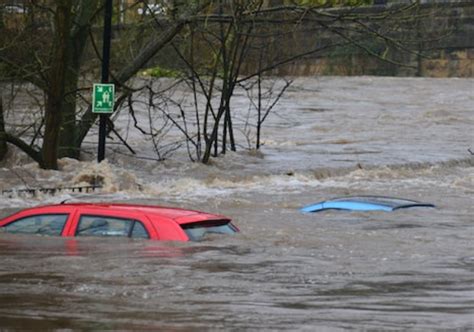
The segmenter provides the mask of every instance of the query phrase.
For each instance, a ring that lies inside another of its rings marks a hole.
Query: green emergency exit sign
[[[92,113],[112,113],[114,106],[114,84],[93,84],[93,98],[92,102],[93,104]]]

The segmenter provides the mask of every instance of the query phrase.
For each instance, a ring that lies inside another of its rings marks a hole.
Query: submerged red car
[[[168,241],[197,241],[202,239],[205,235],[214,233],[229,234],[238,232],[238,228],[231,223],[231,219],[224,216],[211,214],[203,212],[176,208],[141,205],[123,204],[69,203],[43,206],[26,209],[0,220],[0,232],[30,234],[53,235],[68,237],[80,236],[119,237],[139,238]]]

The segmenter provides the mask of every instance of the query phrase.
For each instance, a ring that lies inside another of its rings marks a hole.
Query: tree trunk
[[[260,148],[261,127],[262,123],[262,106],[261,104],[262,100],[261,79],[261,73],[259,73],[258,76],[258,82],[257,80],[258,86],[258,95],[257,114],[257,118],[256,139],[256,150],[259,150]],[[259,71],[261,68],[261,62],[262,56],[260,56],[259,67]]]
[[[79,157],[79,150],[75,146],[75,142],[77,129],[76,122],[76,103],[75,99],[76,95],[73,91],[75,91],[77,87],[77,81],[66,85],[67,90],[64,102],[62,107],[62,111],[61,122],[59,133],[59,141],[58,158],[66,157],[78,159]]]
[[[227,108],[228,107],[227,111],[228,115],[226,121],[227,121],[229,136],[229,142],[231,151],[236,151],[236,147],[234,134],[233,127],[232,119],[231,114],[230,107],[228,104]],[[230,104],[230,99],[229,102]]]
[[[8,149],[6,141],[5,127],[4,124],[3,105],[2,97],[0,94],[0,161],[2,161],[5,157],[7,153]]]
[[[59,135],[62,118],[61,114],[64,96],[68,58],[69,35],[70,31],[71,0],[58,0],[55,15],[55,41],[53,45],[52,68],[49,74],[49,81],[50,85],[47,92],[47,99],[45,111],[45,130],[42,148],[42,154],[43,162],[41,167],[47,169],[58,169],[57,161],[58,157]]]
[[[80,151],[76,144],[78,128],[76,121],[76,103],[80,69],[82,64],[83,54],[89,38],[89,32],[93,16],[94,16],[98,7],[98,0],[90,0],[82,2],[74,19],[74,26],[72,27],[70,47],[68,49],[67,65],[66,69],[65,88],[65,96],[62,108],[62,121],[59,140],[59,157],[68,157],[78,159],[80,156]]]
[[[83,48],[79,50],[75,47],[71,48],[73,49],[68,56],[69,58],[65,80],[65,84],[64,97],[61,111],[62,115],[61,124],[59,134],[59,145],[58,158],[67,157],[78,159],[79,157],[79,149],[77,149],[75,143],[77,134],[76,113],[76,92],[78,88],[78,73],[80,69],[80,60],[82,56],[82,53],[86,40],[81,43]]]
[[[212,132],[209,138],[210,139],[206,141],[205,151],[202,159],[202,163],[207,164],[209,161],[211,156],[212,148],[213,146],[214,148],[214,152],[215,156],[217,156],[218,150],[217,140],[220,121],[225,111],[224,107],[220,107],[214,123]]]

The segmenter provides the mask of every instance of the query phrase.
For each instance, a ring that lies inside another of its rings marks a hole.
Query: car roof
[[[433,204],[420,202],[412,200],[394,197],[378,196],[348,196],[344,197],[340,197],[306,206],[301,209],[302,212],[315,212],[331,209],[359,211],[371,211],[375,210],[388,211],[392,211],[397,209],[413,207],[435,207]]]
[[[105,209],[110,209],[114,211],[129,212],[140,212],[149,215],[154,215],[171,219],[173,219],[179,223],[185,223],[194,221],[224,219],[229,220],[229,218],[219,215],[212,214],[195,210],[191,210],[179,208],[148,205],[134,204],[110,203],[65,203],[61,204],[58,204],[39,206],[27,210],[38,209],[52,209],[56,208],[65,209],[82,208],[102,210]]]

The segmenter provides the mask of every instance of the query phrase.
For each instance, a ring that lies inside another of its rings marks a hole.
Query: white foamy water
[[[61,160],[59,171],[45,171],[26,161],[19,154],[0,168],[0,189],[78,186],[99,179],[104,187],[95,193],[62,192],[32,196],[13,193],[0,199],[0,215],[23,207],[64,201],[119,201],[178,206],[223,214],[231,217],[241,230],[238,236],[211,239],[200,243],[159,243],[148,241],[122,242],[114,240],[12,237],[0,233],[0,326],[21,326],[47,329],[62,327],[103,329],[244,330],[394,330],[473,329],[474,295],[474,158],[467,149],[474,150],[474,79],[430,79],[424,78],[326,77],[296,79],[263,125],[263,146],[259,152],[245,150],[246,138],[236,129],[239,150],[214,159],[210,165],[189,162],[186,150],[179,150],[164,162],[133,158],[118,144],[109,144],[106,162]],[[331,211],[306,215],[297,211],[302,206],[340,195],[386,195],[418,200],[435,204],[435,209],[400,210],[392,213]],[[130,120],[124,111],[117,120],[118,128],[141,157],[156,158],[152,142],[133,128],[125,129]],[[233,102],[235,128],[243,128],[246,119],[253,118],[244,94],[240,93]],[[94,152],[97,132],[92,131],[85,146]],[[191,95],[181,87],[175,94],[185,98],[191,110]],[[179,131],[171,130],[169,142],[180,138]]]

